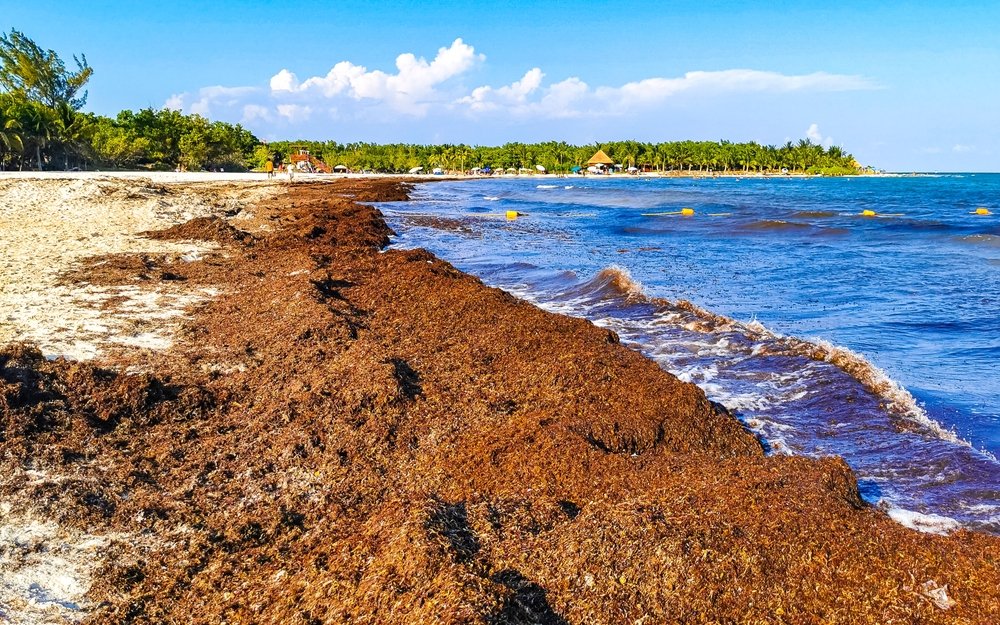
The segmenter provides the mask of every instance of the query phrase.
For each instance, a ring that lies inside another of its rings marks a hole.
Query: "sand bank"
[[[161,285],[216,291],[185,311],[167,350],[113,350],[91,363],[48,359],[26,347],[0,351],[0,476],[0,498],[19,519],[35,519],[100,542],[92,569],[77,571],[88,602],[72,615],[97,623],[224,622],[290,623],[624,623],[698,622],[991,623],[1000,617],[1000,539],[964,532],[939,537],[911,531],[861,501],[853,474],[841,460],[764,456],[761,446],[726,410],[618,342],[617,336],[582,320],[547,313],[463,274],[425,251],[383,251],[390,233],[377,211],[351,201],[403,199],[407,189],[393,180],[299,184],[244,209],[253,219],[205,217],[165,231],[158,241],[208,240],[218,247],[182,265],[148,253],[114,254],[71,267],[59,280],[71,285]]]

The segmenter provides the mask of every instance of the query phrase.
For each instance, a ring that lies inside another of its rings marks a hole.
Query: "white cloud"
[[[964,153],[971,152],[975,150],[975,146],[959,144],[953,145],[952,151],[956,153]]]
[[[618,109],[631,109],[660,103],[672,97],[687,93],[709,94],[738,93],[772,93],[845,91],[878,88],[875,83],[862,76],[830,74],[822,71],[804,75],[786,75],[775,72],[744,69],[717,71],[693,71],[676,78],[650,78],[625,84],[619,87],[600,87],[594,92],[599,99]]]
[[[624,114],[640,109],[653,107],[685,94],[716,95],[734,93],[767,93],[822,92],[871,89],[879,88],[877,84],[862,76],[831,74],[823,72],[801,75],[786,75],[774,72],[743,69],[716,71],[694,71],[675,78],[654,77],[617,86],[599,86],[593,89],[580,79],[573,77],[543,88],[541,82],[544,75],[539,68],[534,68],[519,81],[508,86],[497,88],[482,86],[475,89],[467,96],[457,100],[456,104],[466,107],[470,113],[482,113],[503,109],[505,113],[541,115],[557,118],[593,114],[607,115]],[[537,98],[532,100],[528,97],[536,94]]]
[[[281,91],[294,92],[299,88],[299,82],[295,74],[286,69],[282,69],[270,79],[270,89],[274,92],[283,92]]]
[[[300,83],[294,73],[284,68],[270,79],[272,94],[297,93],[318,95],[328,98],[344,95],[357,100],[370,100],[387,103],[397,112],[418,116],[425,115],[431,102],[443,100],[436,88],[465,72],[486,58],[458,38],[448,48],[441,47],[432,62],[411,53],[400,54],[396,59],[397,74],[389,74],[379,70],[368,71],[366,67],[343,61],[336,63],[325,76],[312,77]]]
[[[276,108],[278,115],[286,119],[291,122],[299,122],[308,120],[312,114],[312,107],[295,104],[279,104]]]
[[[818,124],[812,123],[806,131],[806,138],[810,140],[813,144],[821,145],[828,148],[833,145],[833,137],[824,137],[820,131]]]
[[[164,104],[165,109],[180,111],[184,109],[184,101],[187,95],[186,93],[182,94],[174,94],[170,96]]]
[[[475,89],[468,95],[457,100],[458,104],[467,105],[472,111],[481,112],[494,110],[503,106],[523,105],[526,101],[528,96],[535,92],[540,86],[545,74],[537,67],[530,70],[519,80],[509,85],[495,89],[489,86],[483,86]]]
[[[255,104],[248,104],[243,107],[241,122],[245,123],[252,122],[256,120],[269,121],[272,117],[271,111],[267,107]]]
[[[541,67],[531,67],[521,77],[500,86],[485,84],[473,88],[465,82],[486,57],[458,37],[450,45],[439,48],[431,60],[407,52],[396,56],[394,69],[371,69],[344,59],[333,64],[327,74],[300,79],[292,67],[282,68],[259,87],[235,87],[213,86],[173,95],[165,102],[167,107],[222,119],[239,120],[266,132],[282,132],[281,128],[310,121],[313,125],[336,120],[337,125],[394,121],[404,117],[428,117],[446,119],[459,113],[468,124],[487,119],[540,122],[578,118],[604,118],[616,116],[622,119],[647,113],[659,113],[668,102],[728,97],[754,93],[783,95],[787,94],[879,89],[879,85],[867,77],[819,72],[796,75],[749,69],[694,71],[673,77],[651,77],[618,85],[590,85],[581,77],[571,76],[550,81]],[[806,135],[821,144],[830,144],[814,123]]]
[[[164,108],[178,110],[190,114],[198,114],[207,117],[211,115],[213,106],[219,105],[226,108],[236,106],[248,96],[259,93],[260,89],[256,87],[227,87],[218,85],[201,88],[198,92],[197,99],[189,102],[190,94],[186,93],[173,95],[164,103]]]
[[[576,117],[582,114],[577,105],[588,95],[589,86],[578,78],[572,77],[552,85],[548,88],[538,104],[537,109],[538,113],[547,117],[558,118]]]

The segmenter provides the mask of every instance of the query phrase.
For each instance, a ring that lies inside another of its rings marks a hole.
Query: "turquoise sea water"
[[[584,317],[618,332],[622,339],[680,377],[700,385],[711,398],[728,406],[766,442],[771,453],[843,456],[859,475],[864,495],[903,522],[931,530],[946,530],[959,524],[1000,534],[1000,263],[1000,174],[808,179],[788,178],[703,179],[538,177],[444,182],[417,186],[411,202],[380,205],[396,232],[395,247],[424,247],[468,272],[551,310]],[[503,216],[511,209],[523,215],[511,222]],[[977,207],[987,207],[993,215],[973,215]],[[663,214],[687,208],[695,215]]]

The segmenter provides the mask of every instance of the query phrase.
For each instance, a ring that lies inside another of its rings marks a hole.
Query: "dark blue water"
[[[965,175],[807,179],[511,178],[420,185],[411,203],[382,205],[402,247],[426,247],[460,268],[549,309],[584,317],[617,331],[623,339],[680,377],[700,385],[711,398],[729,406],[768,443],[771,453],[841,454],[858,473],[866,497],[885,506],[898,520],[927,529],[946,530],[958,524],[1000,533],[1000,301],[1000,175]],[[513,210],[523,214],[511,222],[503,213]],[[684,208],[694,209],[694,215],[667,214]],[[992,215],[973,215],[978,207],[988,207]]]

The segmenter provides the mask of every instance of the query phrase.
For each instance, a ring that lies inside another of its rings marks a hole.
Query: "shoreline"
[[[724,410],[590,322],[548,313],[482,283],[422,250],[387,250],[389,229],[378,210],[354,202],[405,199],[408,190],[398,179],[351,179],[316,184],[298,182],[244,209],[254,216],[239,222],[215,214],[166,229],[157,239],[210,241],[219,248],[181,266],[127,254],[85,265],[68,278],[76,284],[121,285],[165,280],[220,293],[190,310],[170,351],[124,350],[96,363],[49,362],[26,349],[0,351],[0,413],[7,421],[0,500],[23,515],[36,514],[92,537],[113,536],[90,592],[92,622],[155,622],[169,619],[286,621],[307,612],[316,621],[419,622],[520,622],[532,615],[553,623],[692,620],[839,620],[863,623],[903,617],[934,622],[988,622],[1000,612],[1000,539],[962,530],[950,536],[920,535],[861,502],[854,476],[842,460],[764,456],[758,440]]]
[[[294,181],[331,182],[338,180],[356,180],[403,179],[417,181],[447,180],[536,179],[542,180],[569,179],[627,180],[649,178],[704,179],[810,179],[833,178],[880,178],[961,175],[965,172],[892,172],[861,174],[828,175],[799,172],[714,172],[683,171],[661,172],[653,172],[602,174],[544,173],[512,174],[466,174],[453,172],[441,174],[419,173],[415,174],[367,173],[354,172],[325,174],[295,172]],[[287,183],[287,174],[275,174],[271,179],[263,172],[175,172],[130,170],[86,171],[0,171],[0,180],[35,179],[67,180],[112,178],[121,179],[139,179],[144,178],[163,183],[221,182],[252,181],[260,182]]]

